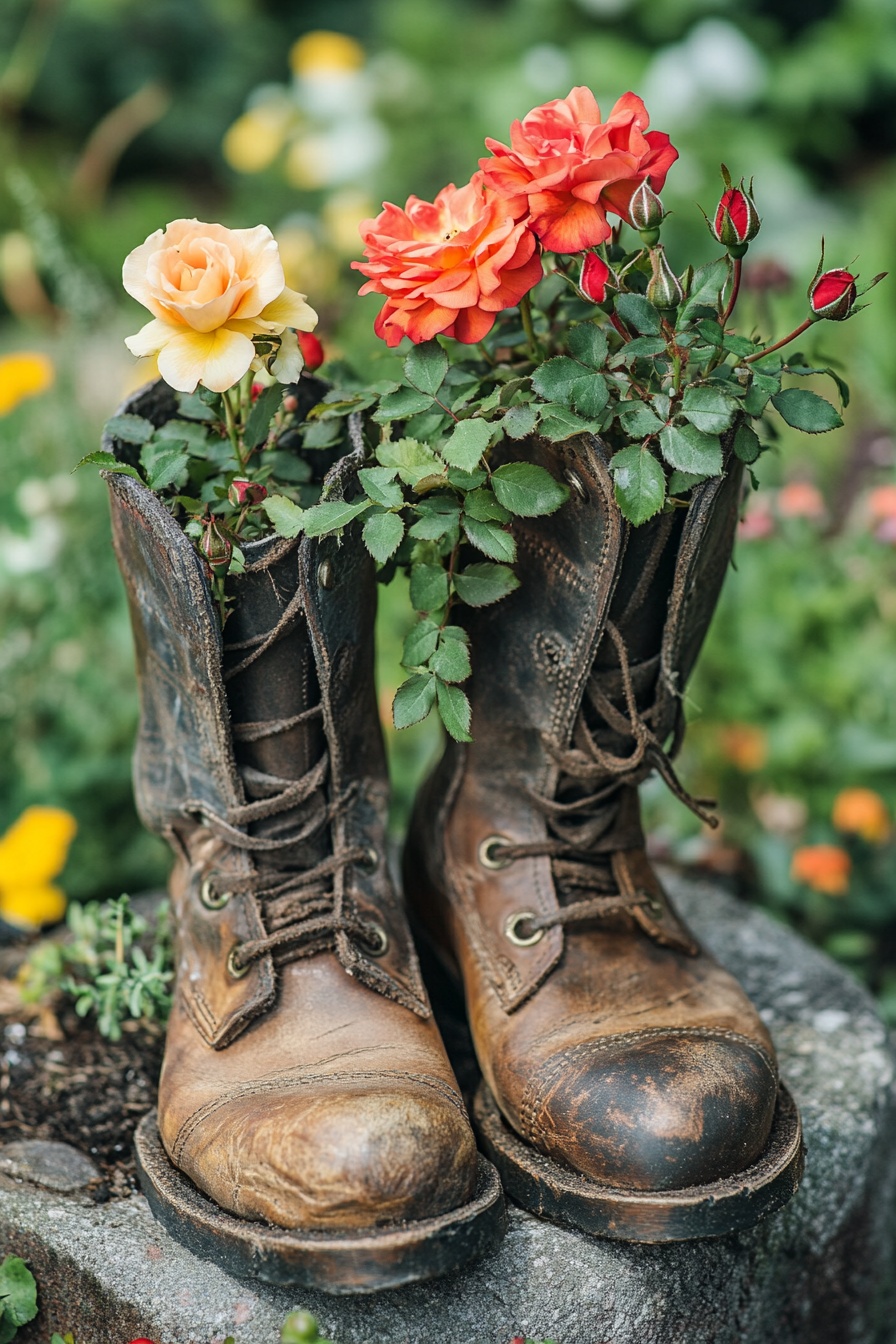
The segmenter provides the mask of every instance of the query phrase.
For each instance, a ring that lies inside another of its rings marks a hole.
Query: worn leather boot
[[[800,1179],[802,1148],[798,1114],[780,1081],[770,1036],[738,983],[703,950],[677,915],[645,856],[636,787],[654,769],[701,814],[677,781],[666,745],[681,735],[682,693],[709,624],[731,553],[741,490],[741,465],[729,460],[726,477],[695,487],[689,507],[632,530],[620,517],[602,443],[587,435],[556,446],[530,440],[524,454],[570,482],[569,503],[548,519],[517,520],[521,588],[495,608],[471,612],[473,743],[450,747],[418,799],[405,856],[405,886],[428,976],[461,986],[482,1080],[475,1104],[476,1123],[509,1193],[528,1209],[599,1234],[646,1242],[716,1235],[747,1225],[787,1201]]]
[[[271,538],[246,546],[246,575],[227,581],[234,601],[222,636],[204,562],[159,500],[133,478],[109,474],[114,542],[129,598],[137,652],[141,718],[135,761],[136,798],[144,824],[167,838],[176,854],[170,892],[177,935],[174,998],[155,1118],[146,1118],[137,1137],[143,1187],[158,1217],[186,1244],[237,1272],[339,1292],[369,1291],[446,1272],[493,1244],[503,1230],[503,1201],[496,1173],[477,1153],[468,1118],[430,1009],[405,917],[387,871],[384,830],[389,790],[372,680],[375,574],[358,537],[348,529],[340,541]],[[126,407],[161,423],[173,413],[164,388],[157,385]]]

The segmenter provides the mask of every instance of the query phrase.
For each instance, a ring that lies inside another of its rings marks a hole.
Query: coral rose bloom
[[[288,327],[310,332],[318,320],[303,296],[286,287],[277,243],[267,226],[232,231],[218,224],[181,219],[154,233],[124,260],[123,288],[153,314],[153,320],[125,342],[134,355],[157,355],[160,376],[177,391],[193,392],[198,384],[220,393],[237,384],[256,358],[253,336],[281,335]]]
[[[631,196],[645,178],[656,192],[662,188],[667,172],[678,155],[666,134],[646,130],[650,120],[642,100],[630,91],[617,101],[606,123],[602,122],[599,106],[589,88],[577,87],[564,99],[550,101],[511,126],[511,147],[487,138],[486,145],[495,157],[479,161],[488,185],[509,201],[517,217],[528,212],[528,222],[547,251],[572,254],[605,241],[612,230],[605,217],[608,210],[627,219]]]
[[[795,881],[803,883],[818,892],[832,896],[843,896],[848,892],[852,864],[849,854],[838,846],[827,844],[817,844],[796,849],[792,857],[791,876]]]
[[[387,300],[374,325],[375,332],[392,348],[406,335],[417,344],[443,333],[467,344],[479,342],[491,329],[499,312],[513,306],[541,279],[543,271],[535,237],[525,224],[514,219],[505,202],[484,188],[479,173],[464,187],[446,186],[431,204],[411,196],[404,209],[387,203],[378,218],[361,222],[360,233],[365,245],[366,261],[351,264],[369,278],[359,294],[381,293]]]

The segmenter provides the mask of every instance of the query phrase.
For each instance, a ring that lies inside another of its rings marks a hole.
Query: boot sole
[[[155,1217],[175,1239],[199,1257],[210,1260],[237,1277],[259,1279],[269,1284],[314,1288],[334,1295],[371,1293],[447,1274],[496,1247],[506,1229],[507,1215],[500,1181],[493,1165],[479,1154],[476,1192],[467,1204],[436,1217],[368,1229],[339,1232],[283,1229],[272,1224],[242,1219],[218,1207],[171,1163],[160,1140],[155,1111],[145,1115],[134,1136],[139,1182]]]
[[[761,1157],[745,1171],[709,1184],[670,1191],[637,1191],[604,1185],[561,1165],[521,1140],[506,1122],[489,1088],[482,1080],[473,1101],[473,1118],[482,1146],[499,1171],[507,1195],[531,1213],[596,1236],[642,1243],[656,1243],[720,1237],[749,1227],[784,1206],[796,1192],[803,1172],[804,1148],[798,1108],[789,1091],[781,1084],[770,1137]]]

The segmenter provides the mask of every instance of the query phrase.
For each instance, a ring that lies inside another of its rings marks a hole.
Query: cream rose
[[[257,359],[253,336],[282,336],[287,328],[311,332],[318,317],[302,295],[287,288],[276,241],[267,226],[235,230],[193,219],[180,219],[157,231],[128,255],[123,266],[123,288],[153,314],[153,319],[125,343],[136,356],[157,355],[160,375],[175,390],[192,393],[199,383],[215,392],[224,392],[239,381]],[[290,351],[296,340],[284,339]],[[288,360],[291,374],[296,361]]]

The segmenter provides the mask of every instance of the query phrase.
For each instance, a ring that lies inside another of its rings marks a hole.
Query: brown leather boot
[[[726,477],[696,487],[689,507],[630,530],[618,511],[603,446],[586,436],[555,446],[531,440],[524,454],[570,482],[571,500],[549,519],[518,520],[520,589],[495,608],[469,613],[474,654],[472,745],[450,747],[418,800],[405,859],[405,892],[426,946],[463,987],[469,1024],[483,1078],[474,1107],[480,1133],[510,1195],[531,1210],[600,1234],[645,1242],[717,1235],[749,1224],[784,1203],[797,1187],[802,1158],[799,1115],[779,1080],[772,1041],[740,985],[701,949],[675,912],[645,857],[636,786],[655,768],[686,802],[664,747],[682,726],[682,692],[706,632],[730,556],[741,488],[740,465],[731,460]]]
[[[114,542],[131,605],[142,709],[135,761],[136,800],[145,825],[168,838],[176,855],[170,890],[177,933],[177,971],[157,1113],[144,1121],[137,1142],[144,1189],[157,1215],[175,1236],[238,1273],[341,1292],[370,1291],[446,1272],[493,1244],[503,1230],[503,1201],[496,1173],[477,1153],[468,1118],[426,997],[405,917],[387,871],[384,829],[389,791],[373,686],[374,573],[359,539],[348,530],[340,542],[271,538],[246,546],[247,572],[230,582],[234,599],[222,638],[204,563],[158,499],[132,478],[110,474]],[[172,411],[158,384],[126,407],[162,423]]]

